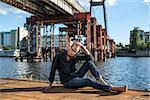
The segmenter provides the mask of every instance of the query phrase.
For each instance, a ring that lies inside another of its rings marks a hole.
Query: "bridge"
[[[100,0],[100,2],[94,2],[91,0],[90,4],[91,2],[90,12],[88,12],[76,1],[78,0],[0,0],[2,2],[12,6],[23,10],[29,12],[33,14],[34,15],[29,18],[27,18],[26,23],[25,25],[28,31],[28,45],[27,60],[33,61],[35,57],[35,59],[41,58],[42,54],[47,61],[48,54],[50,50],[50,53],[51,59],[54,57],[56,49],[54,45],[54,25],[57,24],[63,24],[67,26],[65,27],[60,27],[59,30],[59,50],[66,49],[70,44],[70,39],[73,38],[75,39],[75,36],[78,36],[78,40],[80,43],[81,35],[85,37],[86,38],[85,42],[85,46],[86,44],[88,50],[92,53],[96,62],[99,58],[101,60],[105,60],[107,55],[109,55],[114,56],[115,54],[115,43],[112,39],[108,38],[107,32],[106,21],[105,4],[105,0]],[[92,6],[99,6],[102,5],[104,9],[105,28],[102,27],[102,25],[98,25],[95,17],[91,17],[91,12]],[[66,44],[63,48],[63,44],[62,33],[65,33],[66,38],[65,39]],[[45,42],[44,49],[42,47],[42,34],[44,34],[44,38]],[[50,37],[50,46],[48,46],[48,37]],[[106,53],[109,52],[109,54]]]
[[[57,15],[62,14],[69,15],[67,14],[72,15],[75,13],[78,13],[85,12],[85,9],[75,0],[0,0],[2,2],[12,6],[23,10],[31,13],[35,15],[37,15],[41,17],[47,17],[51,15]]]

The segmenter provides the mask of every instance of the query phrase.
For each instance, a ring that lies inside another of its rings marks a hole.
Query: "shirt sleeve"
[[[82,60],[89,61],[93,60],[93,58],[91,54],[89,55],[78,54],[76,57],[76,61]]]
[[[55,76],[56,69],[58,68],[58,55],[56,55],[53,59],[52,66],[50,71],[49,80],[50,83],[53,83]]]

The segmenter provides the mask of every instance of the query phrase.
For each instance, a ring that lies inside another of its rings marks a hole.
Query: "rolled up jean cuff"
[[[109,86],[108,84],[108,88],[104,89],[104,91],[109,92],[112,90],[112,86]]]

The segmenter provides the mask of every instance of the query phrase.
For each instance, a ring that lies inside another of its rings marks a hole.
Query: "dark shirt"
[[[54,58],[52,63],[51,72],[50,70],[50,75],[49,79],[50,83],[53,83],[55,76],[56,69],[58,69],[59,74],[60,78],[60,80],[62,84],[74,78],[75,77],[74,73],[75,73],[77,69],[76,69],[75,65],[79,60],[83,60],[88,61],[92,60],[92,56],[90,55],[86,55],[78,54],[73,58],[71,60],[67,61],[67,51],[65,51],[58,53]]]

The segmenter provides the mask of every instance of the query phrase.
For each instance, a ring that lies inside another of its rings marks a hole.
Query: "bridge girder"
[[[31,16],[30,18],[27,18],[27,24],[35,24],[39,22],[41,22],[45,25],[56,24],[63,24],[75,22],[83,20],[90,20],[91,15],[89,14],[91,13],[88,12],[84,13],[75,13],[74,16],[68,15],[52,15],[48,18],[43,18],[35,16]]]
[[[72,32],[77,33],[77,29],[75,28],[62,27],[58,29],[60,30],[58,31],[63,32]]]
[[[70,2],[68,2],[65,0],[57,0],[57,2],[54,0],[0,0],[2,2],[12,6],[23,10],[38,16],[41,17],[47,17],[51,15],[56,15],[60,14],[69,15],[74,15],[72,14],[82,12],[85,10],[81,9],[81,11],[77,11],[79,10],[73,6],[73,3],[71,6]]]

